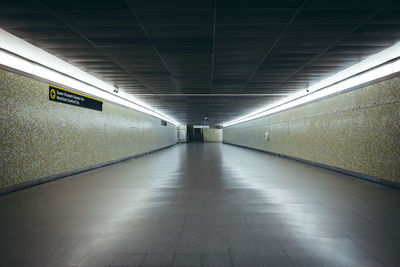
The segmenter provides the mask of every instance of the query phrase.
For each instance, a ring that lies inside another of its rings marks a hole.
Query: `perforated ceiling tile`
[[[272,103],[284,93],[292,93],[390,46],[400,40],[399,4],[389,0],[353,0],[321,1],[315,0],[245,1],[217,0],[193,1],[134,0],[94,1],[58,1],[42,0],[37,2],[29,1],[1,1],[0,6],[0,27],[21,38],[120,88],[126,92],[137,96],[146,95],[144,101],[174,117],[182,123],[201,124],[205,116],[210,116],[213,124],[220,124],[259,107],[264,103]]]

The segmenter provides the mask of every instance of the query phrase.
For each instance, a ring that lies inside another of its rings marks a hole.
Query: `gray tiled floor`
[[[228,145],[197,143],[177,146],[123,163],[69,177],[0,197],[0,265],[7,266],[221,266],[400,266],[400,191],[286,159],[274,157],[260,152]]]

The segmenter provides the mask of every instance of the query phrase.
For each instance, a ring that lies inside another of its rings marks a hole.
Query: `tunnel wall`
[[[0,107],[1,125],[0,129],[1,143],[0,172],[0,192],[16,185],[31,183],[46,177],[51,177],[88,167],[110,162],[159,149],[177,143],[177,128],[169,123],[164,127],[159,119],[118,105],[103,101],[103,112],[97,111],[60,103],[49,101],[48,84],[0,69]]]
[[[203,128],[203,137],[205,142],[222,142],[222,129],[220,128],[215,127],[212,127],[208,128]]]
[[[288,110],[250,121],[224,128],[224,142],[261,150],[308,161],[343,170],[348,170],[350,174],[359,174],[363,177],[372,178],[379,182],[400,183],[400,77],[396,77],[360,88]],[[269,132],[269,141],[265,136],[265,132]]]

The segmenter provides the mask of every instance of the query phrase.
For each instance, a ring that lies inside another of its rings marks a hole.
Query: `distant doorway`
[[[188,125],[187,128],[187,134],[188,142],[203,142],[204,140],[203,133],[203,129],[201,128],[194,128],[193,125]]]
[[[192,141],[202,142],[204,141],[203,136],[203,129],[199,128],[194,128],[194,140]]]

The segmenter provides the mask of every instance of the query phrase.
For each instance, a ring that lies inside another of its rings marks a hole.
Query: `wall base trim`
[[[304,159],[286,155],[255,148],[249,147],[242,145],[226,142],[225,141],[222,143],[254,150],[269,154],[275,156],[281,157],[297,161],[318,167],[345,174],[357,178],[371,182],[376,183],[394,188],[399,189],[400,189],[400,183],[393,182],[391,181],[376,177],[340,168]]]
[[[92,165],[85,167],[57,174],[44,177],[34,180],[15,185],[10,186],[0,189],[0,196],[17,191],[38,185],[45,183],[62,178],[68,177],[73,175],[100,168],[119,163],[139,157],[171,147],[179,143],[175,143],[170,145],[153,150],[146,152],[129,156],[115,160],[110,161],[103,163]]]

